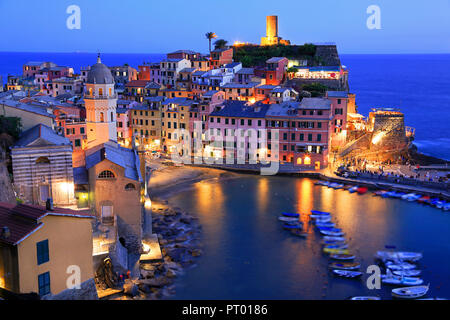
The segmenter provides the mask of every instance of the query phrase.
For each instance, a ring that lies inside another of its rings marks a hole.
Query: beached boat
[[[423,196],[420,198],[416,200],[420,203],[427,203],[430,199],[430,197],[428,196]]]
[[[329,264],[329,268],[334,269],[351,270],[355,270],[360,268],[360,263],[354,262],[333,262]]]
[[[381,275],[381,279],[382,283],[392,285],[399,285],[412,286],[421,285],[423,282],[423,280],[417,277],[409,277],[395,276],[391,274],[389,275]]]
[[[394,262],[390,261],[386,261],[385,264],[386,268],[388,268],[392,270],[409,270],[416,269],[416,265],[404,262],[398,261]]]
[[[403,276],[412,277],[417,276],[421,274],[421,270],[416,269],[413,269],[409,270],[393,270],[392,273],[397,276]]]
[[[331,254],[330,257],[331,258],[335,260],[351,260],[355,259],[356,256],[352,254]]]
[[[322,235],[329,236],[342,236],[345,234],[341,231],[337,231],[339,232],[334,231],[324,230],[320,230],[320,232]]]
[[[299,213],[283,212],[282,211],[282,215],[286,217],[299,217],[300,215]]]
[[[353,296],[355,297],[351,297],[350,300],[381,300],[381,298],[376,296]]]
[[[299,221],[298,217],[288,217],[280,216],[282,217],[278,217],[278,221],[279,220],[283,222],[299,222]]]
[[[373,192],[374,196],[381,196],[389,191],[386,190],[378,190]]]
[[[391,251],[377,251],[375,257],[380,259],[383,260],[393,260],[410,261],[414,262],[419,260],[423,257],[422,253],[416,252]]]
[[[291,231],[291,235],[292,234],[299,237],[306,238],[307,236],[307,232],[305,232],[299,229],[292,229]]]
[[[349,189],[347,190],[351,193],[352,193],[356,192],[359,187],[360,186],[354,186]]]
[[[414,299],[419,298],[423,296],[428,292],[429,288],[429,284],[425,286],[424,285],[420,286],[413,286],[409,287],[399,288],[392,289],[392,296],[403,299]]]
[[[368,190],[368,188],[366,187],[360,187],[357,189],[357,193],[360,194],[365,194]]]
[[[359,277],[364,273],[357,271],[343,270],[335,269],[331,271],[338,276],[348,278],[355,278]]]

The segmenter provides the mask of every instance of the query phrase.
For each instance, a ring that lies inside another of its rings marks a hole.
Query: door
[[[321,161],[316,161],[315,164],[315,170],[320,170],[321,167],[320,162]]]
[[[105,224],[114,224],[113,207],[109,205],[105,205],[101,207],[101,211],[102,223]]]

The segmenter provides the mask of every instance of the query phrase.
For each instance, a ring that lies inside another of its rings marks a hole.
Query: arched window
[[[100,122],[104,122],[105,121],[104,114],[103,112],[100,112]]]
[[[129,183],[125,186],[125,190],[128,191],[135,190],[136,188],[134,184],[133,183]]]
[[[92,88],[89,88],[89,92],[88,90],[90,96],[92,96]]]
[[[103,96],[103,88],[99,88],[99,96]]]
[[[40,156],[42,157],[37,158],[36,160],[36,164],[48,164],[50,163],[50,159],[49,161],[48,157]]]
[[[114,173],[112,171],[108,170],[105,170],[101,172],[98,176],[99,179],[114,179],[115,177]]]

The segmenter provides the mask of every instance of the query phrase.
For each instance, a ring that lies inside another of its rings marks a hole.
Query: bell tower
[[[117,98],[114,88],[114,80],[108,67],[101,62],[100,53],[97,59],[97,63],[92,66],[87,76],[86,89],[84,97],[86,112],[87,140],[87,148],[91,148],[95,146],[111,140],[117,142],[116,116]]]

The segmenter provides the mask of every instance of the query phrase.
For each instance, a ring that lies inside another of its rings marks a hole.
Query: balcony
[[[84,99],[95,100],[102,100],[113,99],[117,99],[117,94],[115,93],[112,95],[97,95],[91,94],[93,95],[86,94],[84,95]]]

